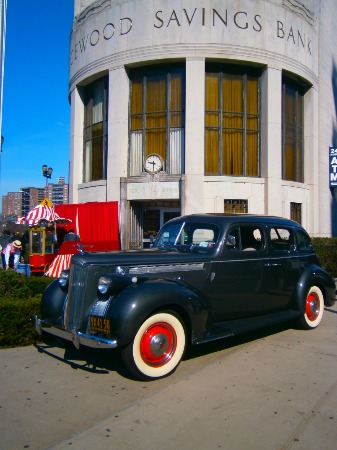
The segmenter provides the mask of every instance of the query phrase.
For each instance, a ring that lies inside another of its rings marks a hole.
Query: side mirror
[[[226,240],[226,246],[229,247],[235,248],[236,243],[236,239],[235,236],[231,235],[228,235],[227,239]]]

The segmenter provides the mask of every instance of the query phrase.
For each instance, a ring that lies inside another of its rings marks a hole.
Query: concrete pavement
[[[0,350],[0,377],[1,389],[0,412],[0,449],[107,449],[207,449],[273,450],[278,449],[311,450],[318,449],[337,450],[337,307],[325,309],[322,325],[314,331],[303,331],[283,326],[193,349],[171,377],[149,383],[139,382],[126,378],[119,360],[113,352],[108,355],[76,352],[43,345],[40,349],[33,347]]]

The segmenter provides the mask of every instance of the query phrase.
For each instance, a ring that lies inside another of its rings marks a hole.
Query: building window
[[[224,212],[227,213],[232,214],[232,213],[236,214],[243,213],[247,213],[248,211],[248,201],[246,200],[241,200],[237,199],[235,200],[229,199],[225,199],[224,202]]]
[[[260,176],[259,164],[260,128],[260,105],[259,80],[258,73],[237,69],[208,65],[206,70],[205,127],[205,175]]]
[[[304,137],[303,120],[303,108],[304,90],[289,79],[283,78],[282,101],[282,149],[283,157],[282,178],[289,181],[304,182],[304,174],[303,141]]]
[[[300,224],[302,224],[302,205],[301,203],[297,203],[291,202],[290,205],[290,216],[291,220],[293,220],[299,223]]]
[[[131,83],[130,102],[130,165],[129,172],[130,176],[139,176],[144,170],[144,160],[149,154],[154,153],[160,155],[164,162],[163,170],[170,174],[181,174],[184,170],[183,164],[184,150],[184,107],[185,103],[184,86],[184,68],[180,66],[170,68],[152,69],[132,72],[130,76]]]
[[[85,116],[84,121],[84,182],[88,182],[97,180],[106,179],[107,141],[108,95],[107,89],[108,83],[108,78],[104,77],[94,82],[85,88],[84,93]]]

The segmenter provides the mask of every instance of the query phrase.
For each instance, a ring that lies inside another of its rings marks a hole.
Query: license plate
[[[90,316],[90,327],[92,332],[104,333],[105,334],[110,334],[110,319],[96,316]]]

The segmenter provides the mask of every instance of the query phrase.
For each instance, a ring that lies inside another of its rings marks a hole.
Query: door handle
[[[280,263],[265,263],[264,266],[266,268],[270,268],[279,267],[283,265]]]

